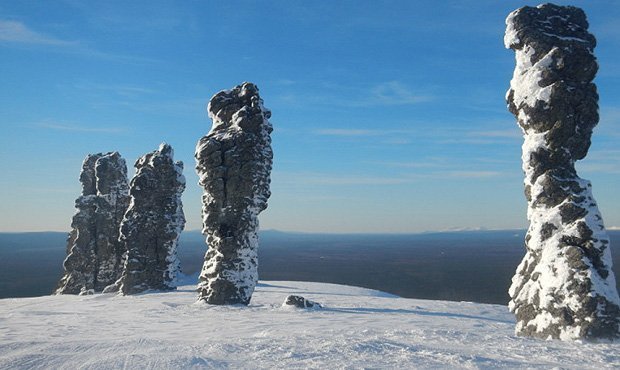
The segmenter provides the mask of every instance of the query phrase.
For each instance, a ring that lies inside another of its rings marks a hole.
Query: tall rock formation
[[[126,253],[122,275],[116,283],[107,288],[106,292],[119,291],[123,294],[134,294],[149,290],[171,290],[176,288],[176,278],[180,270],[177,252],[177,242],[185,224],[185,219],[182,206],[181,195],[185,188],[185,181],[182,162],[174,162],[172,146],[162,143],[157,151],[146,154],[135,162],[136,173],[130,184],[130,191],[131,202],[122,222],[120,240],[125,244]]]
[[[200,185],[204,187],[203,202],[203,232],[206,236],[208,247],[198,287],[199,299],[211,304],[248,304],[257,282],[258,214],[267,208],[267,201],[270,196],[270,175],[273,157],[270,134],[273,127],[268,120],[272,113],[264,107],[256,86],[246,82],[230,90],[221,91],[212,97],[208,106],[208,112],[213,124],[210,132],[199,141],[196,148],[197,170]]]
[[[77,210],[72,221],[72,230],[69,235],[67,249],[68,256],[63,264],[65,272],[55,291],[56,294],[89,294],[101,290],[118,279],[122,268],[121,260],[124,252],[124,246],[118,241],[120,223],[127,208],[129,199],[128,195],[127,172],[125,161],[117,151],[104,154],[100,153],[87,156],[83,163],[80,178],[82,185],[82,195],[76,199],[76,205]]]
[[[511,298],[509,307],[517,316],[516,334],[544,338],[579,339],[615,338],[619,336],[620,303],[611,266],[609,242],[602,219],[592,195],[590,182],[579,177],[575,169],[575,161],[585,157],[589,148],[592,131],[598,121],[598,95],[593,80],[598,68],[593,52],[596,42],[594,36],[589,33],[585,14],[580,8],[548,4],[535,7],[523,7],[511,13],[506,20],[505,46],[516,51],[516,66],[507,96],[509,110],[515,115],[524,134],[523,155],[523,169],[525,173],[525,187],[530,225],[526,238],[526,255],[518,268],[509,291]]]

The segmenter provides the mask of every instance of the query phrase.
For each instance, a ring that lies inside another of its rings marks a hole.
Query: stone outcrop
[[[272,166],[271,132],[272,128],[269,120],[271,112],[264,107],[256,86],[246,82],[230,90],[221,91],[212,97],[208,105],[208,113],[213,122],[211,131],[198,142],[196,149],[196,170],[199,177],[199,183],[204,189],[202,200],[203,232],[206,236],[208,247],[198,287],[199,299],[210,304],[249,304],[257,280],[258,214],[266,208],[270,192],[270,174]]]
[[[302,296],[294,295],[290,295],[286,297],[286,298],[283,304],[285,306],[292,306],[298,308],[306,309],[311,308],[322,308],[322,305],[316,302],[307,299]]]
[[[105,292],[118,291],[123,294],[133,294],[151,290],[171,290],[176,288],[176,279],[180,270],[177,252],[177,242],[185,224],[185,219],[182,206],[181,195],[185,188],[185,179],[182,173],[183,167],[182,162],[174,162],[172,146],[163,143],[159,149],[140,158],[135,162],[136,173],[130,183],[130,205],[122,221],[120,239],[126,247],[126,253],[122,275],[115,284],[107,288]]]
[[[526,238],[526,255],[518,268],[509,291],[511,298],[509,306],[517,318],[516,334],[543,338],[576,339],[618,338],[619,334],[620,304],[611,265],[609,242],[602,219],[592,195],[590,182],[579,177],[575,169],[575,161],[585,157],[589,148],[592,131],[599,119],[597,88],[592,82],[598,67],[593,51],[596,44],[595,37],[588,32],[588,24],[584,12],[576,7],[548,4],[535,7],[523,7],[511,13],[506,20],[505,46],[516,51],[516,67],[507,96],[508,108],[516,117],[524,135],[522,159],[530,225]]]
[[[63,264],[65,272],[55,291],[56,294],[89,294],[100,291],[119,278],[122,267],[121,263],[124,247],[118,240],[120,223],[127,208],[129,199],[128,195],[127,172],[125,160],[116,152],[88,155],[83,163],[80,178],[82,185],[82,195],[76,199],[76,205],[77,210],[72,221],[72,230],[69,235],[67,247],[67,257]]]

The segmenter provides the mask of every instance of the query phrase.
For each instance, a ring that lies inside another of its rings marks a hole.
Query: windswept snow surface
[[[165,368],[379,368],[548,368],[620,368],[620,343],[595,344],[537,340],[513,335],[515,322],[506,306],[457,302],[406,299],[367,289],[322,283],[263,281],[258,286],[249,306],[214,306],[196,302],[195,285],[186,285],[173,292],[119,296],[108,294],[85,296],[64,295],[0,300],[0,369],[44,368],[48,369]],[[281,306],[288,294],[297,294],[321,303],[325,308],[307,311]]]

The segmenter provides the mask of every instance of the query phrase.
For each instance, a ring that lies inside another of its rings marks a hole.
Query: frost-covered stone
[[[180,270],[177,252],[177,242],[185,224],[185,219],[182,206],[181,195],[185,188],[185,179],[182,173],[183,167],[182,162],[174,162],[172,146],[162,143],[157,151],[146,154],[135,162],[136,173],[130,183],[130,204],[121,225],[121,241],[125,243],[126,253],[122,275],[115,284],[107,288],[106,292],[119,291],[123,294],[134,294],[149,290],[170,290],[176,288],[176,279]]]
[[[126,162],[117,151],[104,154],[100,153],[87,156],[83,163],[80,178],[82,185],[82,195],[76,199],[76,206],[77,210],[72,221],[72,230],[69,235],[67,247],[67,257],[63,265],[65,272],[55,291],[56,294],[90,294],[101,290],[118,279],[122,268],[121,262],[124,249],[123,245],[118,241],[120,224],[129,203]]]
[[[290,295],[286,297],[286,298],[283,304],[285,306],[291,306],[304,309],[309,308],[322,308],[321,304],[307,299],[305,297],[297,295]]]
[[[615,338],[619,337],[620,305],[613,272],[608,239],[599,210],[591,194],[591,184],[577,175],[574,162],[585,157],[589,148],[592,131],[599,119],[597,90],[592,81],[598,69],[593,50],[596,44],[594,36],[589,33],[585,14],[580,8],[547,4],[536,7],[523,7],[511,13],[506,20],[505,46],[516,51],[516,66],[507,96],[509,110],[515,115],[524,134],[523,155],[523,167],[530,225],[526,239],[526,255],[518,268],[509,292],[511,299],[509,307],[517,316],[516,334],[543,338],[580,339]]]
[[[246,82],[230,90],[221,91],[212,97],[208,106],[208,113],[213,122],[212,130],[199,141],[196,148],[197,170],[200,185],[204,188],[202,213],[203,219],[203,232],[206,236],[208,247],[198,287],[199,299],[211,304],[249,304],[257,280],[258,214],[266,208],[270,192],[269,188],[272,160],[270,111],[264,107],[256,86]]]

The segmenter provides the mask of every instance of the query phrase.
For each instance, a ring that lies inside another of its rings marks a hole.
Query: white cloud
[[[478,131],[469,132],[468,136],[473,137],[499,138],[521,138],[522,134],[519,129],[515,128],[516,129],[504,130],[500,130]]]
[[[497,171],[451,171],[446,173],[447,177],[460,178],[482,178],[497,177],[502,175],[502,173]]]
[[[303,82],[306,88],[304,92],[296,91],[283,92],[275,98],[287,104],[291,104],[303,106],[314,105],[330,106],[351,108],[384,106],[411,105],[422,103],[434,100],[434,96],[417,93],[407,85],[399,81],[389,81],[372,85],[366,84],[356,84],[346,85],[336,84],[329,82],[316,83],[312,82]],[[293,87],[298,81],[291,81],[283,80],[284,83],[278,83],[283,87]]]
[[[381,131],[377,130],[357,129],[319,129],[314,132],[315,134],[325,136],[341,136],[345,137],[352,136],[354,137],[359,136],[370,136],[381,135]]]
[[[126,130],[122,128],[108,127],[88,127],[76,125],[62,123],[46,122],[36,124],[36,126],[41,128],[62,131],[80,132],[91,133],[118,133],[126,131]]]
[[[388,137],[393,136],[394,139],[403,139],[403,135],[415,135],[419,130],[405,129],[387,129],[383,130],[375,129],[363,129],[341,128],[324,128],[312,131],[315,135],[326,136],[349,137],[363,137],[367,136],[382,137]]]
[[[34,44],[58,46],[69,46],[77,44],[74,42],[63,40],[39,33],[29,28],[21,22],[8,20],[0,20],[0,41],[27,44]]]
[[[49,36],[33,30],[21,22],[9,20],[0,20],[0,44],[1,42],[19,45],[42,46],[50,46],[58,47],[57,50],[77,55],[114,61],[122,63],[145,64],[152,64],[157,63],[160,61],[149,58],[134,56],[130,56],[106,52],[87,47],[77,41],[69,41]]]
[[[593,173],[620,174],[620,150],[614,149],[610,149],[608,150],[592,150],[587,157],[580,161],[576,161],[576,166],[580,172],[581,171]]]
[[[139,86],[131,85],[109,84],[101,84],[95,83],[86,82],[73,85],[77,89],[88,91],[96,91],[111,92],[117,95],[125,97],[136,97],[146,95],[150,95],[158,93],[158,91],[150,88]]]
[[[274,183],[302,186],[307,185],[348,186],[381,185],[396,185],[409,184],[432,179],[479,179],[506,176],[500,171],[478,170],[465,171],[453,170],[437,170],[439,171],[412,173],[410,172],[388,176],[379,175],[375,176],[369,176],[353,174],[311,173],[309,172],[277,172],[274,176]],[[431,164],[427,168],[441,167]],[[427,166],[421,165],[420,168],[424,168]]]
[[[277,172],[274,177],[278,183],[282,183],[302,185],[328,185],[333,186],[368,185],[395,185],[413,182],[413,179],[402,177],[365,176],[340,174],[321,173]]]
[[[423,162],[395,162],[390,161],[378,162],[369,162],[369,163],[378,165],[383,166],[397,168],[444,168],[447,166],[443,160],[431,160]]]
[[[408,105],[415,104],[432,100],[432,96],[426,95],[416,94],[407,86],[398,81],[392,81],[380,84],[372,88],[372,96],[367,102],[368,104],[381,105]]]

